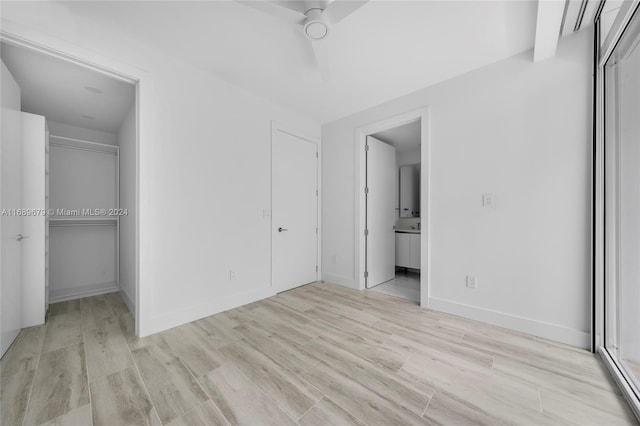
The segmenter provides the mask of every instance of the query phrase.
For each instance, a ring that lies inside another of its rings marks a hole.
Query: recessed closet
[[[23,117],[23,126],[39,136],[29,138],[28,131],[22,131],[24,180],[35,179],[35,186],[42,186],[42,202],[37,205],[23,195],[24,209],[42,208],[46,214],[36,221],[39,227],[30,238],[41,232],[42,242],[34,243],[41,247],[43,272],[35,280],[35,287],[44,289],[44,303],[37,302],[43,318],[49,303],[118,292],[133,314],[136,306],[135,248],[136,242],[136,87],[132,82],[24,47],[1,43],[2,62],[19,87],[22,116],[34,117],[39,127],[28,127]],[[42,162],[33,162],[26,147],[42,153]],[[23,306],[34,305],[31,295],[22,293]]]

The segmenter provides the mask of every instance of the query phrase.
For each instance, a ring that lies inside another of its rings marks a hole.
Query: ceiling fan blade
[[[369,1],[367,0],[335,0],[326,7],[323,12],[323,15],[327,16],[327,17],[332,24],[336,24],[345,18],[363,5]]]
[[[303,14],[288,8],[281,6],[275,4],[265,0],[235,0],[239,3],[243,5],[257,10],[294,25],[301,25],[307,17]]]
[[[318,41],[312,41],[312,46],[317,65],[320,71],[322,78],[323,82],[329,82],[329,64],[328,45],[326,40],[320,40]]]

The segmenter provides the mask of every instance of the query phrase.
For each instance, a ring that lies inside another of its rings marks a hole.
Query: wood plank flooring
[[[372,291],[356,291],[326,283],[315,283],[138,340],[133,334],[133,318],[116,293],[51,305],[46,325],[25,329],[0,362],[0,424],[5,425],[303,425],[399,425],[442,424],[447,425],[508,424],[531,425],[610,425],[635,424],[635,419],[597,356],[565,345],[418,307],[415,303]]]

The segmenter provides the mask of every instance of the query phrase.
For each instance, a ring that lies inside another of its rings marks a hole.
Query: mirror
[[[420,164],[412,164],[399,167],[399,197],[400,217],[403,218],[420,217]]]

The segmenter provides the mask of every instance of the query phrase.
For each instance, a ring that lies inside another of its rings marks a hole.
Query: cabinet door
[[[420,244],[421,234],[414,234],[410,236],[410,257],[409,268],[420,269],[420,253],[421,249]]]
[[[396,265],[403,267],[410,267],[411,252],[410,238],[409,240],[410,235],[408,234],[396,233]]]

